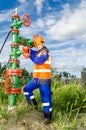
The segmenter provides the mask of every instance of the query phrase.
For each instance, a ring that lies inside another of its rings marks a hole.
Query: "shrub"
[[[67,112],[74,111],[79,109],[79,112],[86,112],[86,91],[82,86],[74,84],[67,84],[69,85],[65,85],[61,87],[56,86],[58,87],[56,87],[52,86],[53,96],[53,107],[57,112],[60,111],[63,113],[63,112]]]

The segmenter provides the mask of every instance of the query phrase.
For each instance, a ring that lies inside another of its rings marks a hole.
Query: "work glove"
[[[22,49],[22,53],[25,58],[29,58],[30,56],[30,48],[32,48],[28,46],[24,46]]]

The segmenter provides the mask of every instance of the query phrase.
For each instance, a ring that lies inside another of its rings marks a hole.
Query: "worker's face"
[[[43,43],[37,43],[36,45],[35,43],[35,48],[38,50],[42,48],[43,48]]]

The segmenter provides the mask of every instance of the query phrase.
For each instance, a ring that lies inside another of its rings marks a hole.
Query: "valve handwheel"
[[[22,20],[23,24],[27,27],[31,25],[30,15],[26,14],[24,16],[23,14]]]
[[[9,76],[5,74],[2,78],[2,82],[1,83],[4,88],[8,88],[12,87],[13,84],[10,79],[11,79],[11,76]]]

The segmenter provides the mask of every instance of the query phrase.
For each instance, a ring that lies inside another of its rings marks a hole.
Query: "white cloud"
[[[56,23],[53,24],[49,29],[45,31],[47,35],[51,37],[52,39],[57,40],[62,40],[69,39],[73,38],[73,40],[76,36],[81,35],[85,33],[86,33],[86,23],[85,25],[86,21],[86,1],[82,2],[81,2],[78,7],[74,10],[73,11],[67,3],[64,7],[64,10],[59,13],[60,17],[60,19],[56,18],[57,19]]]
[[[41,12],[43,5],[42,5],[44,1],[45,0],[35,0],[35,4],[37,9],[38,14],[41,13]]]
[[[5,60],[4,59],[0,57],[0,63],[5,63]]]
[[[54,24],[55,24],[56,20],[54,19],[48,19],[46,22],[47,27],[49,25],[50,26]]]
[[[37,19],[36,23],[38,23],[36,25],[40,27],[44,27],[44,21],[41,19]]]
[[[67,47],[69,48],[58,50],[51,50],[52,64],[53,65],[56,67],[58,71],[66,71],[70,72],[75,71],[76,74],[76,71],[79,72],[79,77],[80,75],[80,74],[82,70],[82,69],[86,64],[86,49],[84,48],[76,49],[78,48],[71,47]]]
[[[0,22],[6,21],[10,21],[11,17],[14,12],[15,11],[11,9],[9,12],[9,10],[1,11],[0,14]]]
[[[22,3],[26,2],[26,0],[17,0],[21,3]]]

